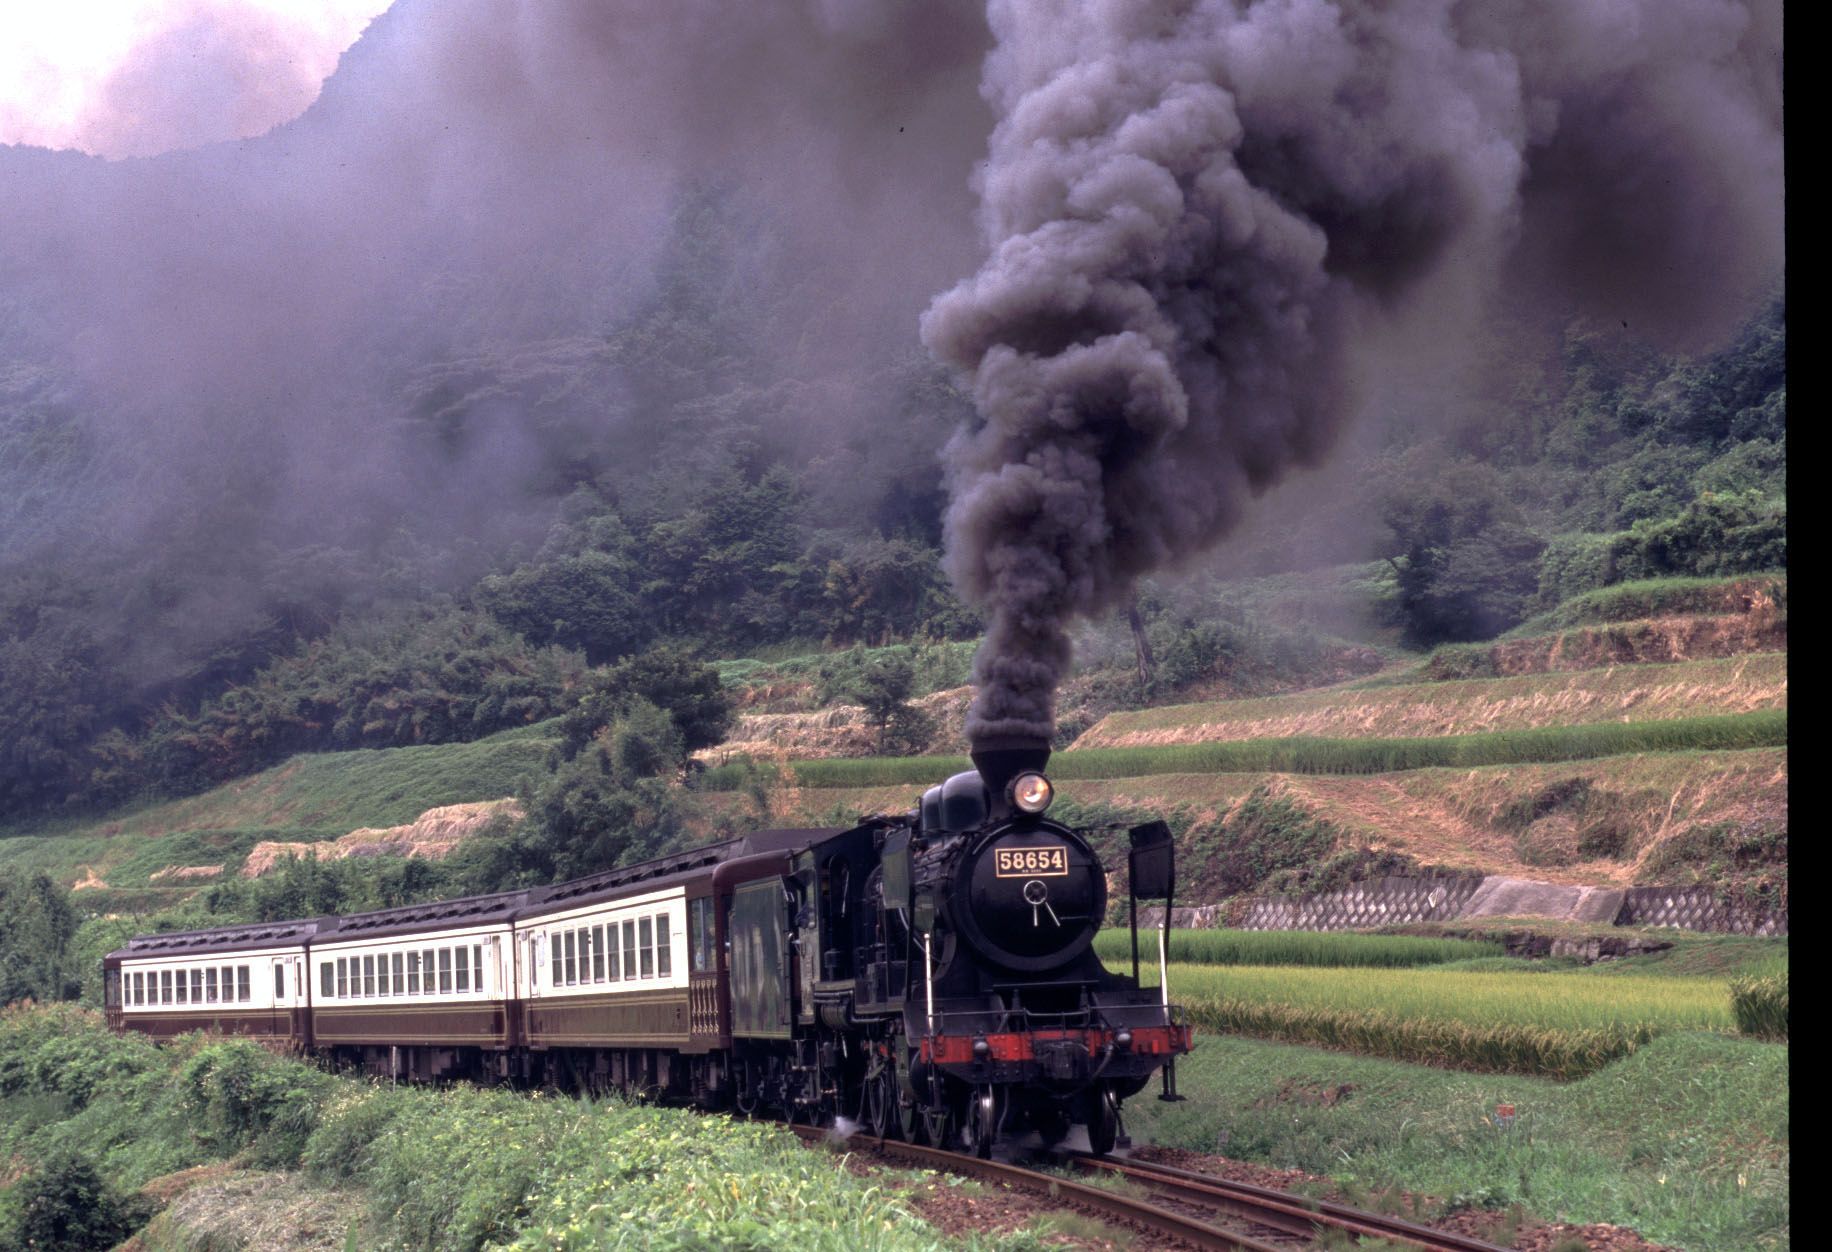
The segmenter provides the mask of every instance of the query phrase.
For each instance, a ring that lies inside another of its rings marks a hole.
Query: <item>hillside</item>
[[[1108,713],[1053,761],[1068,818],[1098,823],[1164,815],[1185,839],[1185,899],[1212,899],[1243,887],[1241,856],[1264,861],[1249,883],[1321,883],[1408,867],[1514,876],[1581,885],[1702,882],[1754,891],[1785,889],[1788,769],[1785,637],[1785,578],[1668,587],[1652,600],[1634,590],[1568,604],[1539,623],[1553,631],[1440,651],[1368,678],[1286,695],[1167,705]],[[439,857],[488,822],[433,815],[419,833],[405,828],[430,811],[524,794],[560,741],[559,723],[544,723],[461,744],[299,755],[274,768],[192,798],[125,809],[100,821],[12,826],[0,840],[0,864],[47,871],[96,907],[150,910],[323,844],[323,855],[406,850]],[[861,707],[837,705],[798,712],[742,712],[726,742],[702,754],[713,762],[756,758],[757,766],[727,764],[704,775],[677,839],[701,838],[750,824],[842,824],[864,813],[910,810],[924,787],[967,763],[958,757],[836,759],[871,749],[874,731]],[[1471,657],[1551,656],[1575,632],[1641,634],[1649,621],[1665,622],[1665,640],[1708,640],[1711,653],[1593,667],[1443,679],[1472,669]],[[740,707],[804,707],[817,698],[813,660],[725,666]],[[944,747],[954,747],[967,688],[952,686],[915,699]],[[1311,763],[1296,772],[1226,763],[1294,752]],[[946,682],[964,659],[950,648],[933,681]],[[1193,770],[1188,762],[1217,752],[1222,765]],[[1380,767],[1397,753],[1410,768]]]

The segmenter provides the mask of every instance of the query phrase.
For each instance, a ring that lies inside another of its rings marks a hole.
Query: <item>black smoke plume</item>
[[[1190,557],[1228,533],[1252,495],[1325,455],[1357,401],[1358,352],[1383,332],[1437,315],[1449,326],[1507,283],[1512,298],[1559,300],[1684,344],[1726,329],[1779,269],[1782,245],[1779,8],[1704,0],[1542,0],[1472,5],[1435,0],[1340,5],[1318,0],[995,0],[988,8],[994,39],[981,90],[999,118],[976,182],[988,257],[978,273],[935,300],[921,324],[930,349],[971,376],[982,422],[950,445],[949,563],[958,588],[991,615],[969,736],[1048,735],[1072,618],[1114,606],[1141,574]]]

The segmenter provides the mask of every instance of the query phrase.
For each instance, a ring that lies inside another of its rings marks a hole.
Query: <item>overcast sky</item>
[[[10,0],[0,6],[0,142],[77,149],[112,157],[146,155],[174,148],[258,134],[298,114],[312,101],[340,55],[389,0],[60,0],[50,3]]]

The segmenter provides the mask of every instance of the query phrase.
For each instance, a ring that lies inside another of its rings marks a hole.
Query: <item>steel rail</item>
[[[1065,1199],[1108,1216],[1168,1234],[1198,1248],[1250,1252],[1283,1252],[1279,1247],[1134,1197],[996,1161],[864,1134],[844,1136],[829,1128],[794,1126],[788,1128],[809,1143],[834,1140],[857,1152],[870,1153],[917,1166],[1004,1183],[1054,1199]]]
[[[1431,1252],[1507,1252],[1502,1246],[1469,1236],[1433,1229],[1396,1217],[1365,1211],[1329,1201],[1298,1200],[1277,1190],[1150,1162],[1095,1157],[1071,1152],[1066,1156],[1080,1167],[1126,1177],[1187,1202],[1209,1206],[1256,1223],[1295,1234],[1314,1235],[1319,1227],[1330,1227],[1354,1234],[1409,1244]]]

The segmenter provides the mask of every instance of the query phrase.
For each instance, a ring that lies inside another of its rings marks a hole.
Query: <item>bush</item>
[[[122,1195],[107,1184],[101,1170],[85,1154],[60,1149],[46,1156],[17,1186],[8,1199],[10,1212],[0,1219],[0,1247],[41,1252],[97,1252],[114,1247],[148,1219],[152,1206],[136,1198]]]
[[[296,1160],[315,1126],[319,1109],[337,1080],[308,1067],[273,1056],[252,1042],[228,1041],[203,1046],[180,1070],[179,1082],[186,1109],[192,1116],[195,1135],[211,1150],[225,1155],[256,1145],[254,1164],[286,1164]]]

